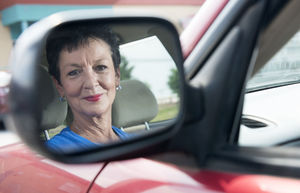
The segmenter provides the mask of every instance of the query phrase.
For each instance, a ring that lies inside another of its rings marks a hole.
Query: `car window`
[[[300,111],[300,61],[300,32],[298,32],[275,54],[271,58],[247,83],[243,112],[241,123],[238,144],[244,146],[263,146],[292,145],[294,146],[300,143],[300,123],[299,119]]]
[[[121,80],[132,79],[140,80],[146,85],[148,86],[155,96],[158,104],[159,111],[157,115],[151,122],[161,121],[175,118],[179,110],[179,76],[177,68],[175,63],[163,45],[156,36],[152,36],[144,39],[124,44],[120,46],[120,50],[122,57],[120,66],[121,74]]]
[[[300,32],[298,32],[285,44],[283,48],[280,49],[264,66],[259,72],[255,74],[255,76],[250,79],[247,84],[247,91],[257,91],[255,90],[270,88],[278,86],[296,83],[300,81]]]

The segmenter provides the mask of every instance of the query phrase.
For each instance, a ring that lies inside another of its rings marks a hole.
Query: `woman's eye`
[[[68,75],[69,76],[75,76],[79,74],[81,72],[78,70],[73,70],[69,72]]]
[[[102,71],[106,69],[107,67],[104,65],[97,65],[94,67],[95,71]]]

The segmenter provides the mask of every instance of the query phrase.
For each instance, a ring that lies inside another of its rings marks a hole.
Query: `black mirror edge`
[[[185,85],[183,69],[183,57],[178,34],[173,24],[166,20],[161,18],[154,17],[105,17],[103,19],[124,20],[124,18],[128,21],[144,20],[158,23],[169,29],[173,35],[177,51],[178,62],[177,65],[180,76],[180,87],[181,91],[180,111],[174,123],[169,127],[153,133],[149,136],[145,136],[119,143],[114,144],[87,152],[68,154],[61,155],[50,151],[45,148],[42,140],[38,137],[40,133],[38,129],[33,129],[38,127],[36,121],[39,117],[38,109],[32,107],[36,103],[37,94],[34,90],[33,82],[36,77],[34,72],[38,57],[41,49],[44,44],[45,38],[51,29],[58,25],[66,22],[81,21],[93,19],[102,19],[98,17],[87,18],[71,19],[67,17],[66,21],[54,24],[46,19],[33,25],[33,29],[25,31],[17,41],[14,53],[15,58],[12,58],[12,63],[16,63],[21,62],[26,50],[30,47],[30,59],[25,61],[25,65],[18,69],[13,68],[13,76],[10,88],[12,92],[10,94],[10,102],[12,109],[11,116],[14,121],[17,133],[28,146],[45,156],[54,160],[69,163],[87,163],[103,161],[125,159],[138,157],[168,150],[168,141],[179,129],[183,121],[184,113],[184,93]],[[39,36],[35,38],[31,32],[38,29]],[[24,73],[19,77],[21,69]],[[45,27],[41,32],[39,27]],[[49,18],[55,18],[55,15]]]

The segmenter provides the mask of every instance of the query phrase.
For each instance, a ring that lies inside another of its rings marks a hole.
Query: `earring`
[[[67,99],[63,96],[60,96],[59,98],[60,102],[65,102],[66,100]]]
[[[117,91],[120,91],[122,88],[121,84],[120,86],[119,84],[116,88]]]

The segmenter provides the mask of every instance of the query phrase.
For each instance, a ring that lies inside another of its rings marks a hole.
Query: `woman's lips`
[[[84,99],[90,102],[96,102],[100,100],[102,94],[96,94],[98,95],[94,95],[86,97]]]

